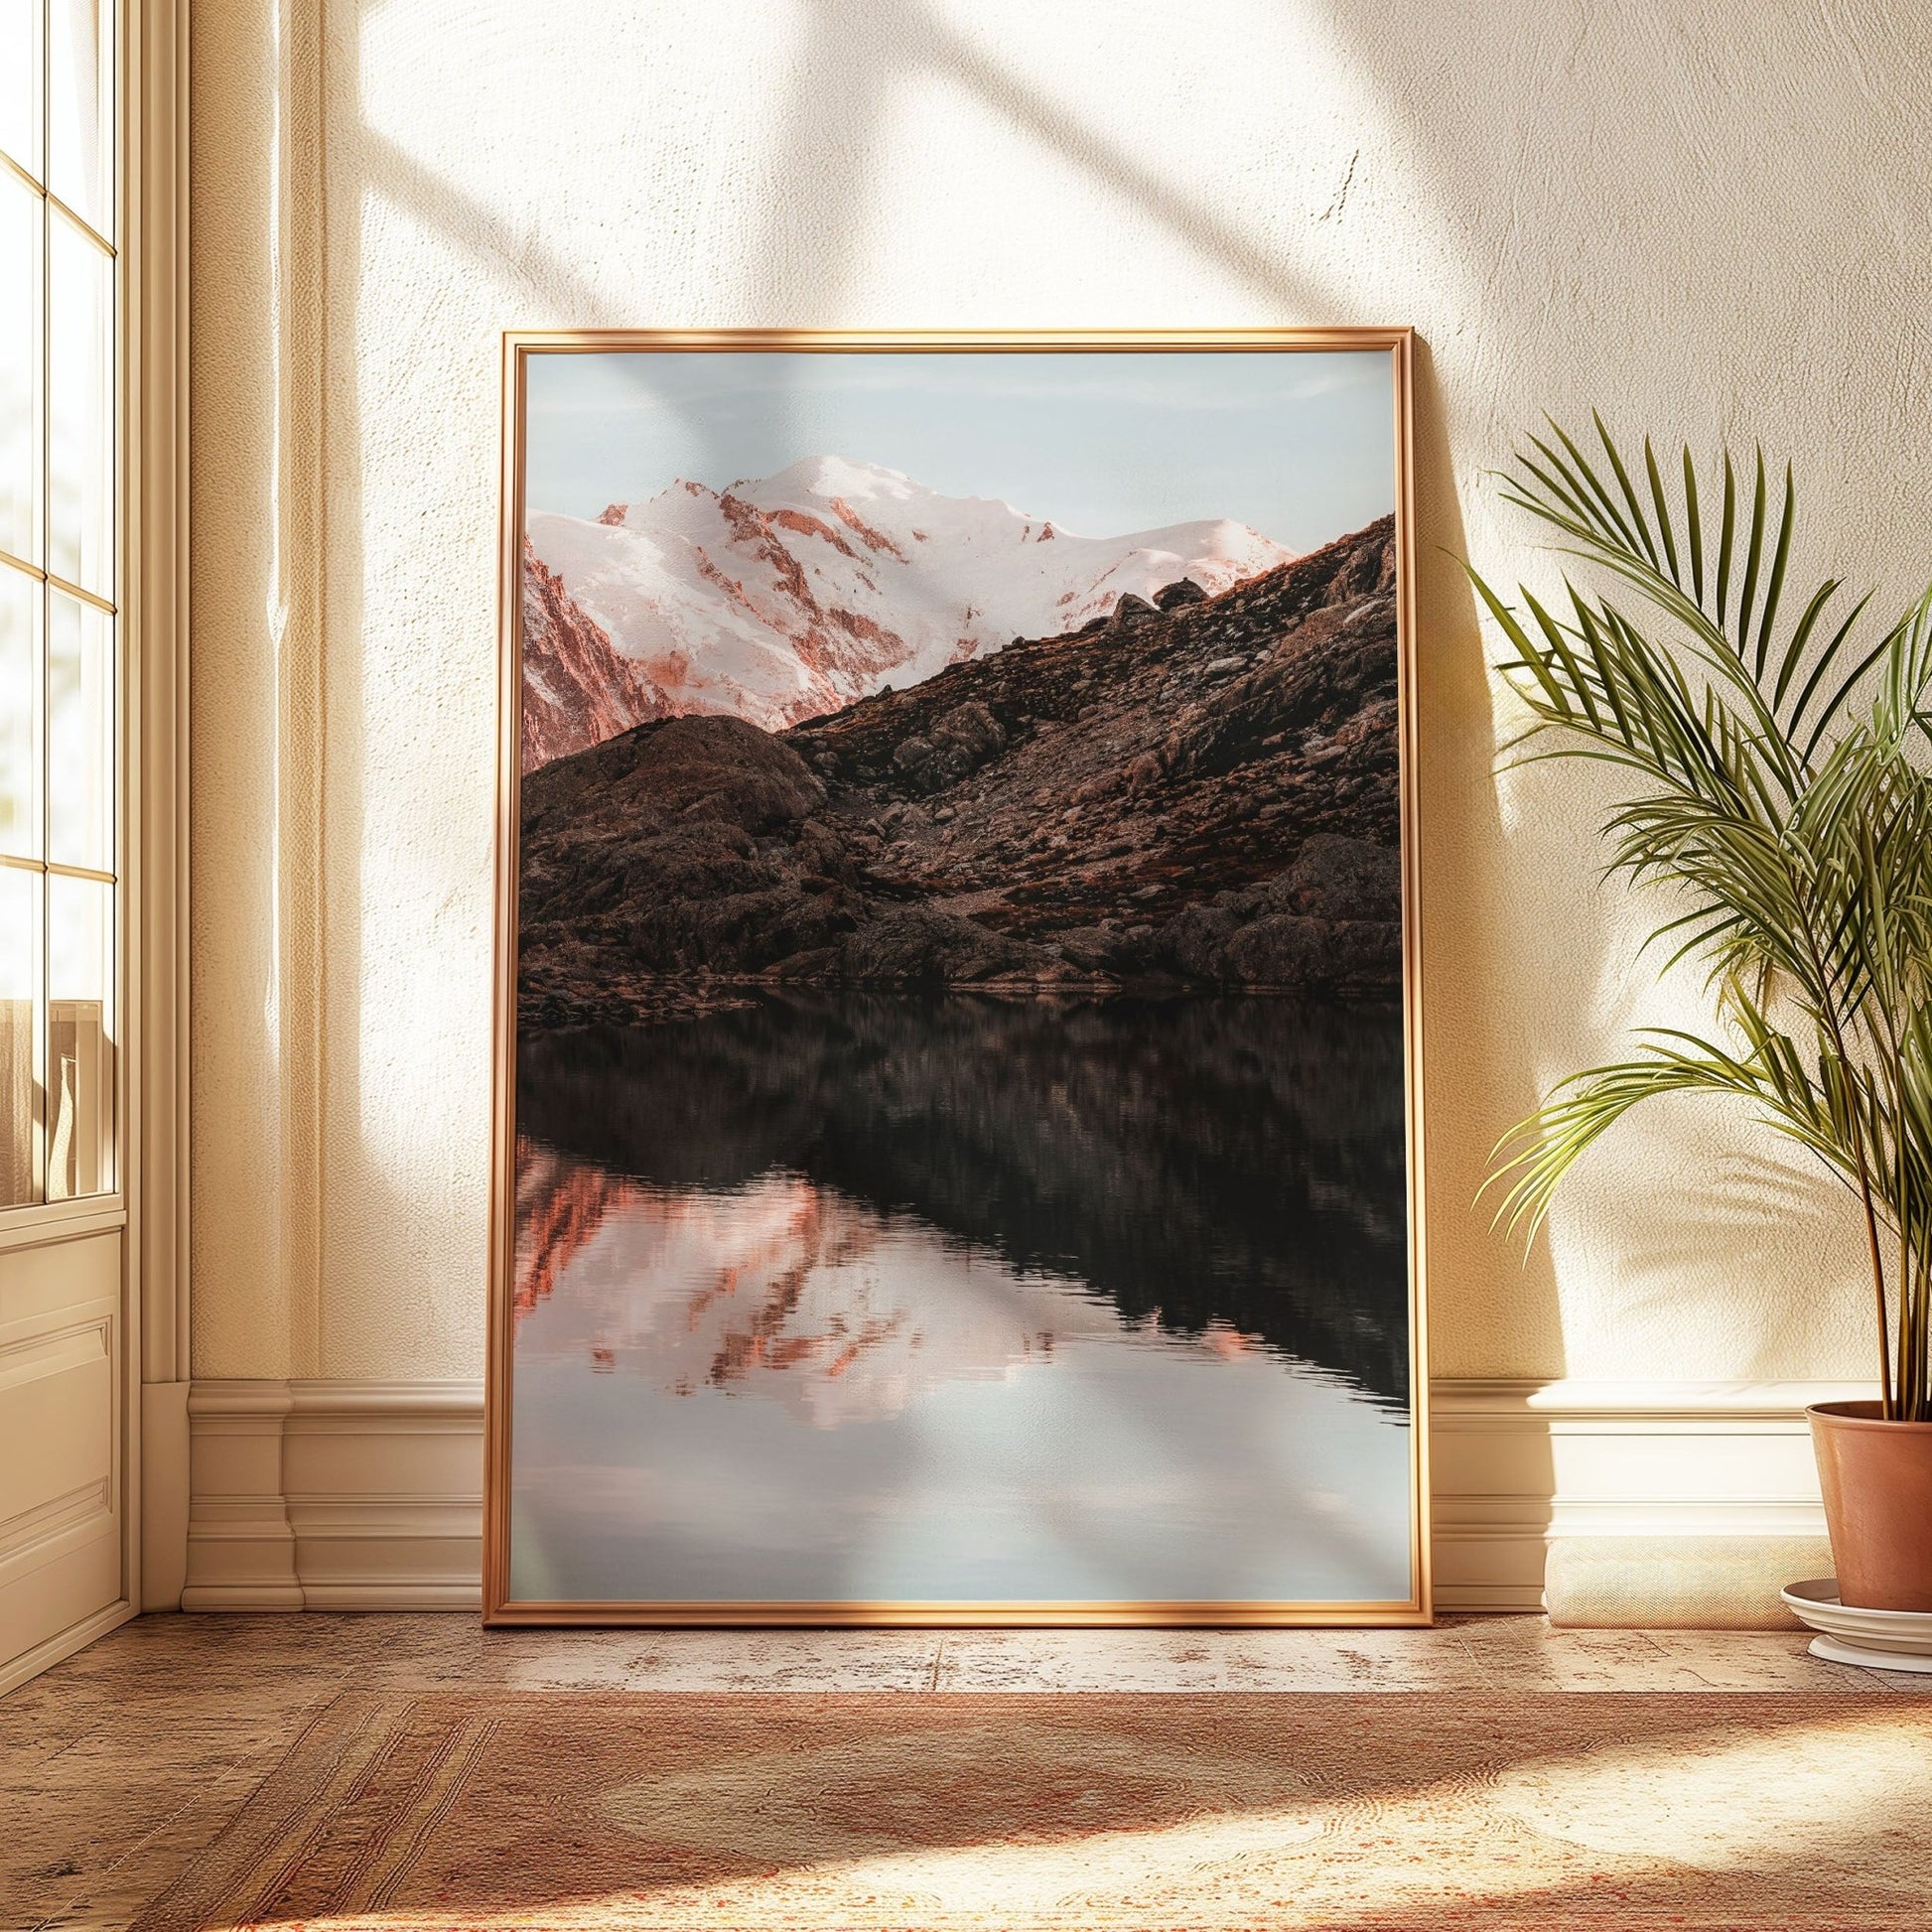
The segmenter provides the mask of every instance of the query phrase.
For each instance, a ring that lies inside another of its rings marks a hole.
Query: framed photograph
[[[505,339],[497,1070],[484,1607],[491,1623],[1402,1624],[1429,1620],[1408,330],[1081,335],[518,333]]]

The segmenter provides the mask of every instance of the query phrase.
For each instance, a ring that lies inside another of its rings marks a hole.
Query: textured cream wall
[[[195,9],[195,1371],[202,1375],[470,1376],[481,1367],[486,1200],[498,330],[581,325],[1126,326],[1411,322],[1420,329],[1421,670],[1435,1369],[1444,1375],[1833,1376],[1864,1369],[1856,1251],[1829,1196],[1737,1125],[1692,1108],[1627,1127],[1574,1188],[1526,1269],[1468,1211],[1486,1147],[1549,1079],[1686,1001],[1633,961],[1633,910],[1591,881],[1598,792],[1570,769],[1492,776],[1503,715],[1451,552],[1514,569],[1525,527],[1496,511],[1481,477],[1543,406],[1695,437],[1761,435],[1796,459],[1810,511],[1802,563],[1905,589],[1929,567],[1928,315],[1932,315],[1932,15],[1903,1],[1411,0],[208,0]]]

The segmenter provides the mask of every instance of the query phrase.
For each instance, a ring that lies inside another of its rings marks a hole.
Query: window
[[[0,1208],[105,1193],[116,1187],[115,1060],[119,888],[117,476],[119,322],[114,86],[116,9],[110,0],[0,0]]]

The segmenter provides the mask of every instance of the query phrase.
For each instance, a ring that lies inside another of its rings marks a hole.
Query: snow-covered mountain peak
[[[805,457],[766,478],[734,483],[731,492],[761,501],[804,495],[827,501],[842,497],[851,501],[904,501],[935,498],[937,494],[897,470],[835,454]]]
[[[1131,594],[1146,599],[1185,576],[1210,594],[1292,559],[1293,553],[1242,523],[1214,518],[1105,539],[1076,536],[994,497],[948,497],[888,467],[827,453],[722,489],[682,479],[645,500],[610,506],[596,522],[533,510],[526,527],[534,558],[653,694],[653,714],[703,712],[736,714],[771,731],[852,703],[890,682],[900,689],[1021,636],[1049,636],[1078,628]]]

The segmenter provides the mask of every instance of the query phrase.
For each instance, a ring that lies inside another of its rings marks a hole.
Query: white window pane
[[[111,103],[111,11],[90,0],[53,0],[49,13],[47,106],[48,185],[49,190],[102,235],[112,237]]]
[[[114,871],[113,808],[114,792],[113,621],[100,611],[55,590],[48,597],[47,745],[47,855],[50,862],[101,871]]]
[[[58,213],[49,222],[49,381],[47,569],[103,597],[112,597],[111,439],[112,417],[112,260]]]
[[[113,1186],[111,1152],[113,1124],[113,972],[114,916],[113,888],[105,883],[50,875],[48,881],[47,1198],[60,1199],[104,1192]]]
[[[43,71],[41,53],[41,0],[0,0],[0,150],[37,180],[41,179],[40,87]]]
[[[0,550],[39,565],[38,510],[41,478],[41,304],[44,221],[42,199],[10,173],[0,169]]]
[[[41,672],[39,632],[42,596],[41,584],[22,572],[0,564],[0,855],[37,860],[42,856],[39,825],[42,784],[40,755]]]
[[[0,866],[0,1206],[20,1205],[38,1199],[36,1140],[40,1111],[36,1046],[41,1035],[35,1007],[42,939],[41,901],[42,880],[39,874]]]

